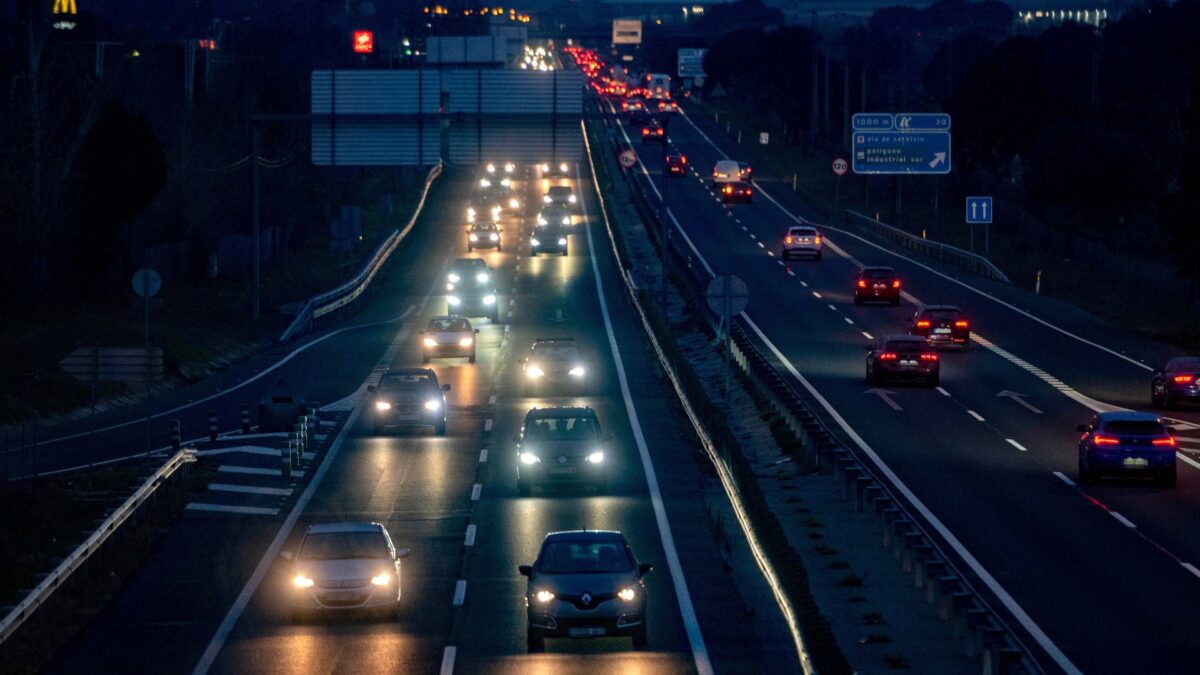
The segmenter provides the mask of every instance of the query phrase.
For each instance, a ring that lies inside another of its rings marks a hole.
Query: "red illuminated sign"
[[[354,52],[360,54],[367,54],[373,52],[373,31],[355,31],[353,34],[354,48]]]

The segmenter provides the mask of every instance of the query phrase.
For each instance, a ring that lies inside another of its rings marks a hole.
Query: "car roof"
[[[1195,369],[1200,368],[1200,357],[1189,357],[1174,357],[1169,360],[1166,367],[1168,369]]]
[[[467,321],[469,324],[469,318],[465,316],[461,315],[442,315],[436,316],[430,318],[429,323],[439,320],[454,319],[459,319]]]
[[[499,225],[497,223],[490,221],[477,221],[471,225],[472,229],[499,229]]]
[[[920,311],[928,311],[932,310],[943,311],[962,311],[957,305],[939,304],[923,305]]]
[[[526,419],[538,419],[577,416],[595,416],[594,410],[590,407],[562,406],[557,407],[533,408],[527,412]]]
[[[1152,421],[1161,422],[1162,420],[1160,416],[1154,413],[1131,411],[1108,411],[1098,413],[1098,418],[1101,422],[1124,421]]]
[[[738,162],[734,160],[725,159],[716,161],[716,166],[727,165],[731,164],[734,165],[738,165]]]
[[[885,271],[890,272],[894,274],[894,268],[887,266],[865,266],[860,269],[861,272],[881,271]]]
[[[307,534],[335,533],[350,532],[383,532],[385,529],[382,524],[374,522],[343,522],[341,523],[326,523],[309,525],[307,529]]]
[[[816,232],[817,230],[814,226],[802,225],[794,225],[789,227],[789,231],[807,231]]]
[[[417,375],[428,375],[436,378],[436,374],[432,369],[424,368],[397,368],[386,370],[382,375],[383,379],[392,376]]]
[[[451,267],[478,267],[480,266],[487,267],[486,261],[481,258],[459,258],[451,261]]]
[[[557,185],[549,187],[548,192],[558,191],[572,191],[570,186]]]
[[[625,538],[621,532],[617,531],[593,530],[572,530],[568,531],[559,531],[547,533],[545,540],[556,540],[560,539],[575,540],[616,541],[624,542]]]

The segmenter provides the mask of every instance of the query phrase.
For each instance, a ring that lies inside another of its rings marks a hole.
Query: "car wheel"
[[[518,492],[520,496],[526,497],[531,496],[532,492],[532,486],[527,482],[521,479],[518,479],[517,484]]]
[[[476,361],[476,352],[474,351],[470,354],[469,359],[469,363],[474,364]]]
[[[789,258],[789,254],[787,250],[782,250],[780,256],[782,260],[787,261]]]
[[[443,420],[435,426],[435,434],[438,436],[446,436],[446,422],[447,421]]]
[[[497,252],[502,252],[503,250],[503,249],[502,245],[497,245]]]
[[[532,627],[528,627],[527,632],[527,647],[530,652],[540,652],[545,650],[545,638],[542,630]]]
[[[635,628],[631,634],[633,646],[636,647],[645,647],[647,644],[647,628],[644,620],[643,623]]]
[[[1173,467],[1159,478],[1159,484],[1164,487],[1173,488],[1177,485],[1177,470]]]
[[[530,252],[531,257],[537,257],[538,253],[538,251],[531,249],[531,254]]]
[[[1157,387],[1152,385],[1151,391],[1150,402],[1151,407],[1157,408],[1161,408],[1163,403],[1161,395]]]
[[[289,621],[294,624],[303,624],[307,622],[310,616],[309,612],[301,608],[295,607],[289,608],[288,615]]]
[[[939,374],[935,374],[927,379],[926,386],[933,388],[939,386],[940,380],[940,372]]]
[[[1090,472],[1085,465],[1082,455],[1078,458],[1077,479],[1078,484],[1082,486],[1090,485],[1092,482],[1092,477]]]
[[[1164,394],[1162,407],[1167,410],[1171,410],[1175,404],[1169,392],[1164,393]]]
[[[492,312],[490,316],[489,316],[491,323],[495,324],[499,324],[499,310],[497,309]]]
[[[609,493],[608,492],[609,483],[607,477],[602,480],[598,482],[593,486],[595,493],[597,496]]]
[[[857,295],[855,295],[854,300],[854,304],[857,305],[862,305],[863,301],[861,297]]]
[[[897,298],[892,299],[890,304],[893,306],[898,306],[900,302],[900,297],[895,297]]]

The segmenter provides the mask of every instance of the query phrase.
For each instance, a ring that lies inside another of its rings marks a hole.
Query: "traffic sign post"
[[[619,154],[619,162],[623,168],[630,169],[637,163],[637,157],[635,151],[631,149],[626,149]]]
[[[708,285],[706,291],[706,301],[710,308],[720,316],[724,334],[725,358],[726,365],[724,383],[726,409],[729,409],[731,358],[731,319],[747,307],[749,297],[748,288],[743,280],[734,275],[723,275],[715,278]]]
[[[132,285],[136,294],[143,298],[143,349],[148,358],[150,354],[149,339],[149,318],[150,298],[154,296],[161,290],[162,282],[160,275],[154,270],[149,268],[142,268],[135,273],[132,279]],[[150,394],[151,370],[148,366],[145,371],[146,419],[146,448],[148,452],[151,447],[150,414]]]
[[[845,158],[838,157],[832,161],[831,168],[836,177],[835,186],[835,204],[840,204],[840,184],[842,177],[849,171],[849,164]]]
[[[981,223],[984,227],[984,257],[988,256],[990,252],[990,225],[993,221],[994,213],[992,196],[967,196],[966,201],[965,222],[971,226],[971,240],[973,249],[974,233],[974,225]]]
[[[705,48],[682,48],[678,50],[677,59],[677,73],[680,78],[694,78],[701,79],[706,77],[703,63],[705,54],[708,50]]]
[[[857,174],[913,174],[936,175],[948,174],[951,169],[951,119],[949,115],[938,113],[859,113],[852,117],[852,169]]]

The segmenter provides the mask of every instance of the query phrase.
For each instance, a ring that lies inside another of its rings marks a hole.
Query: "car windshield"
[[[450,273],[464,274],[468,274],[472,272],[482,271],[486,271],[486,264],[483,260],[477,259],[471,259],[469,260],[460,260],[455,262],[450,269]]]
[[[495,231],[499,228],[493,223],[481,223],[473,226],[473,231]]]
[[[407,375],[397,375],[385,377],[382,381],[380,387],[381,391],[391,391],[426,386],[433,382],[432,376],[421,374],[409,374]]]
[[[572,345],[566,344],[540,343],[534,345],[532,350],[535,358],[540,358],[552,360],[562,360],[571,359],[577,357],[577,349]]]
[[[1192,358],[1178,358],[1176,359],[1172,359],[1168,364],[1166,369],[1174,371],[1187,370],[1195,370],[1200,371],[1200,359]]]
[[[910,352],[921,351],[927,347],[927,342],[921,338],[916,340],[898,340],[888,341],[885,346],[885,350],[889,351]]]
[[[1165,433],[1162,423],[1156,420],[1111,420],[1103,423],[1103,429],[1108,432],[1120,434],[1148,435]]]
[[[942,310],[927,310],[920,318],[932,321],[952,321],[958,318],[960,313],[956,310],[940,309]]]
[[[386,541],[381,533],[376,531],[356,531],[352,532],[326,532],[306,535],[298,556],[299,560],[311,560],[361,559],[366,558],[374,559],[390,557]]]
[[[544,546],[539,563],[539,571],[546,574],[620,573],[632,571],[634,563],[623,542],[614,540],[604,541],[550,541]]]
[[[430,322],[429,330],[433,331],[452,332],[465,331],[469,329],[466,319],[460,318],[446,318],[442,319],[435,319]]]
[[[562,441],[595,439],[598,435],[598,430],[595,418],[587,416],[571,416],[569,417],[549,417],[533,420],[526,425],[525,434],[525,439],[531,441]]]
[[[864,270],[863,275],[865,278],[875,280],[887,280],[893,278],[894,272],[888,268],[879,268],[875,269],[870,269]]]
[[[571,190],[569,187],[561,186],[556,186],[549,188],[548,193],[551,197],[566,197],[571,194]]]
[[[792,236],[808,237],[816,235],[816,231],[812,229],[792,229],[789,234]]]

